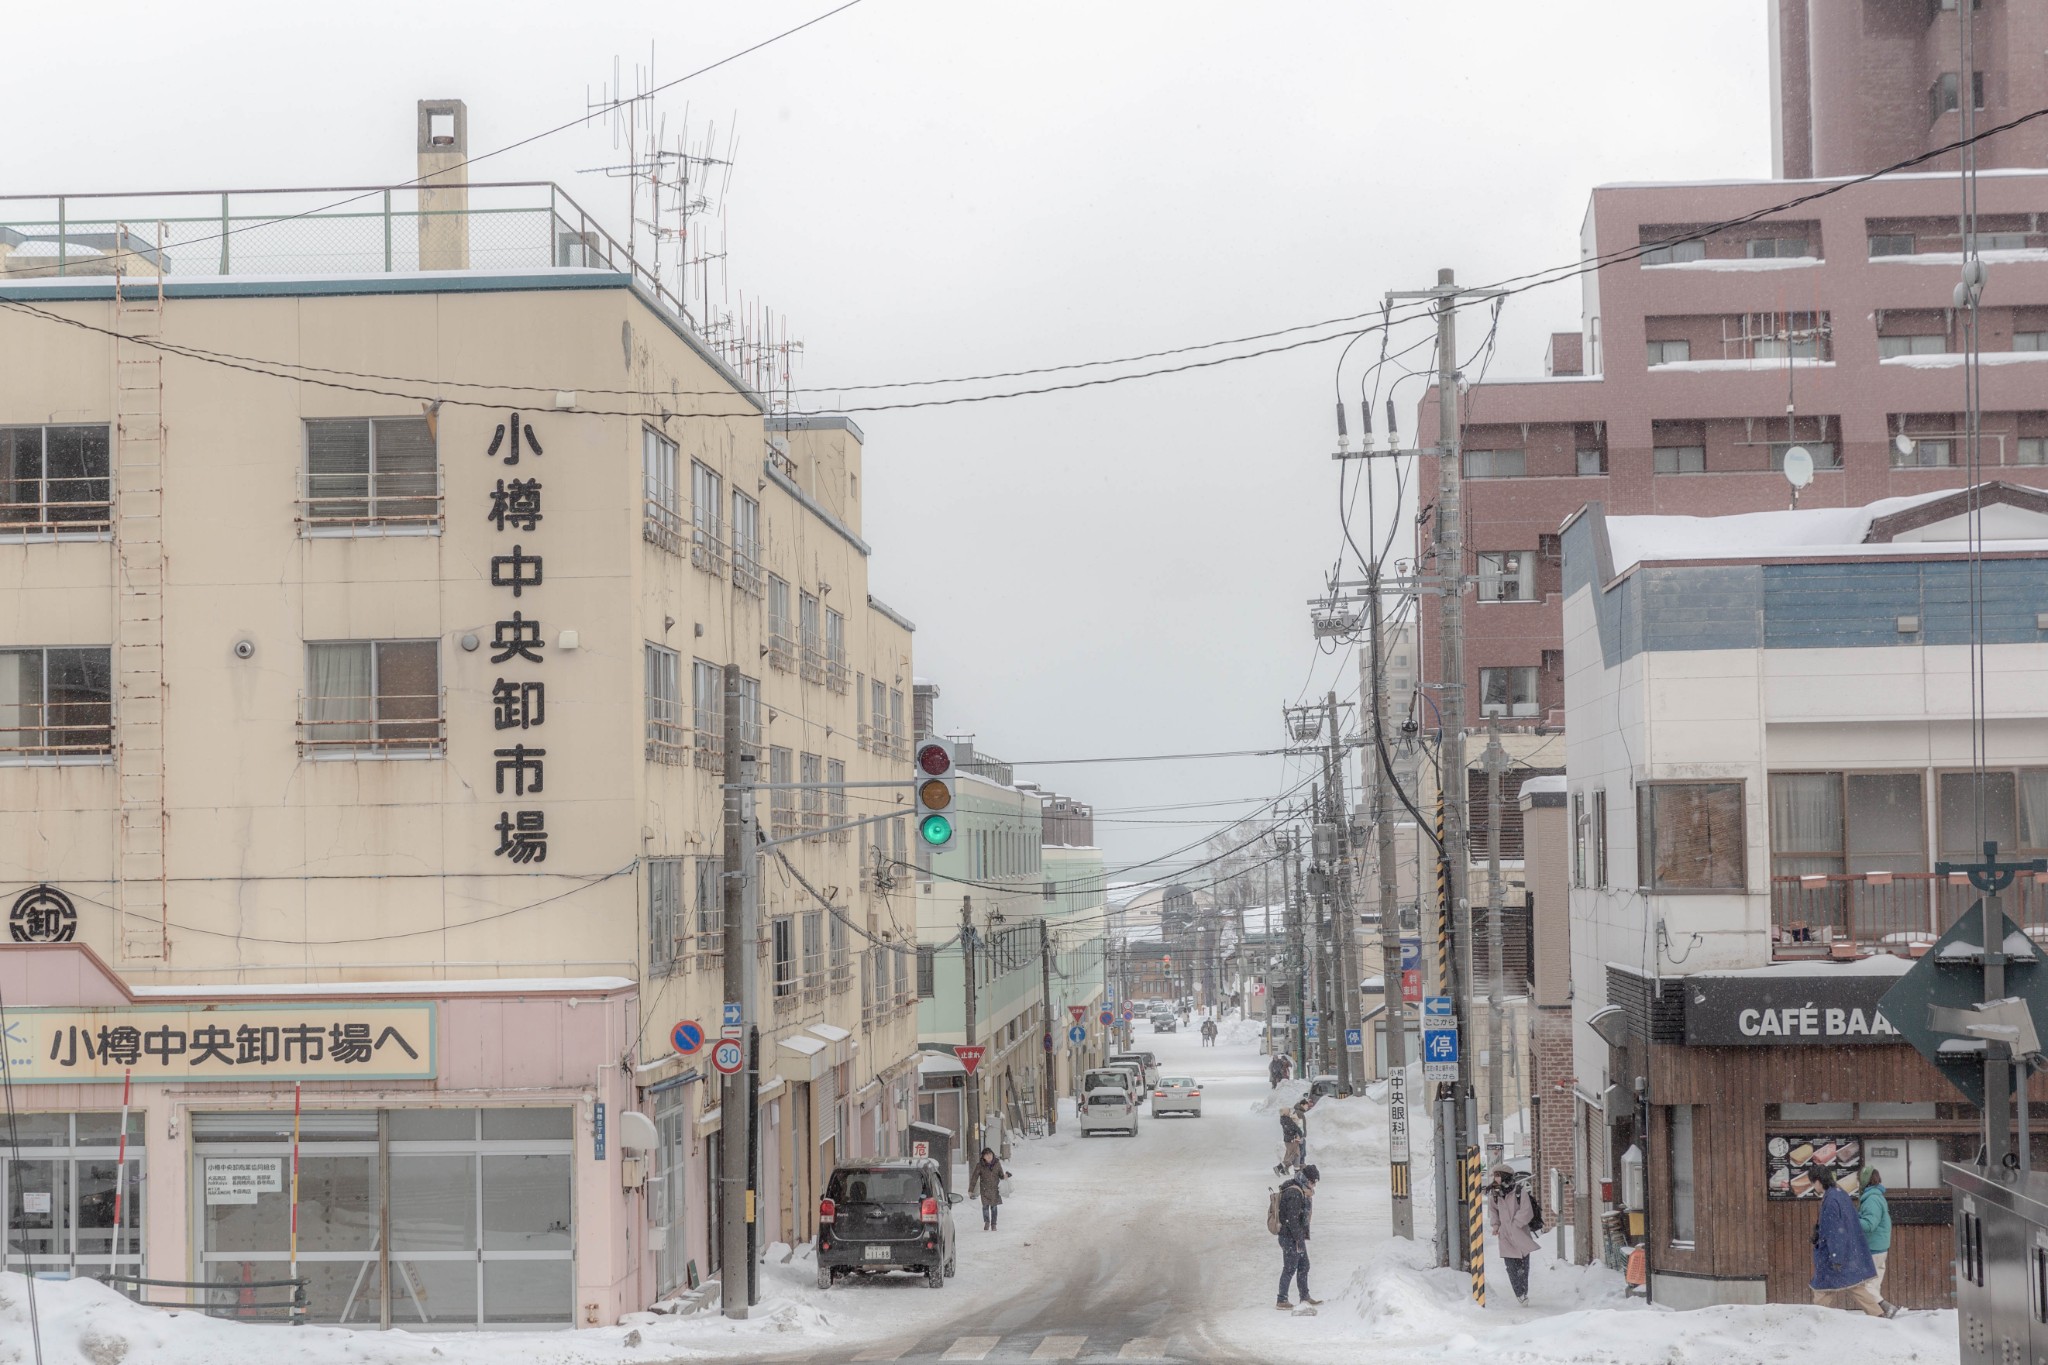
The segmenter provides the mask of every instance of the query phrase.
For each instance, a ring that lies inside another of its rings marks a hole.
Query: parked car
[[[1131,1094],[1122,1088],[1108,1085],[1088,1092],[1080,1112],[1080,1133],[1084,1138],[1097,1132],[1119,1132],[1136,1137],[1138,1129],[1137,1105]]]
[[[1151,1028],[1154,1033],[1172,1033],[1177,1032],[1177,1019],[1174,1015],[1162,1012],[1153,1014],[1150,1019]]]
[[[1323,1097],[1339,1094],[1340,1085],[1338,1076],[1325,1072],[1314,1077],[1310,1084],[1309,1094],[1319,1099]]]
[[[1134,1051],[1110,1054],[1109,1065],[1114,1066],[1127,1061],[1137,1067],[1140,1088],[1149,1087],[1157,1083],[1160,1073],[1158,1060],[1155,1054],[1149,1051]]]
[[[1200,1082],[1189,1077],[1165,1077],[1151,1093],[1150,1114],[1155,1118],[1167,1113],[1187,1113],[1199,1118],[1202,1114]]]
[[[922,1275],[929,1287],[937,1289],[955,1272],[955,1233],[951,1206],[960,1203],[963,1196],[947,1193],[937,1163],[926,1157],[843,1164],[834,1168],[819,1204],[815,1255],[818,1288],[828,1289],[842,1276],[901,1272]]]

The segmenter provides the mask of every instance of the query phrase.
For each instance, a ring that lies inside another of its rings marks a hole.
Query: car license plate
[[[864,1251],[865,1259],[869,1261],[888,1261],[892,1259],[892,1249],[886,1245],[868,1245]]]

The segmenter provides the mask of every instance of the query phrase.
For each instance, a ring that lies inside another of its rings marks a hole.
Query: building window
[[[1746,256],[1751,259],[1786,258],[1807,258],[1813,255],[1810,238],[1786,236],[1782,237],[1762,237],[1749,240],[1746,244]]]
[[[703,660],[694,660],[692,670],[692,725],[695,733],[693,749],[697,767],[722,772],[724,753],[724,671],[720,666]]]
[[[814,836],[824,827],[824,801],[822,759],[818,754],[804,752],[800,756],[802,827],[806,834]]]
[[[1654,472],[1658,474],[1689,474],[1704,473],[1706,469],[1705,448],[1699,445],[1661,446],[1653,448]]]
[[[309,527],[438,527],[440,520],[438,468],[433,434],[424,418],[310,419],[305,423],[306,457],[302,505],[303,523]]]
[[[440,753],[443,747],[443,704],[438,665],[438,641],[432,640],[319,642],[306,645],[306,686],[300,730],[302,752],[360,757],[379,757],[402,753]]]
[[[758,756],[764,735],[759,680],[742,675],[738,678],[738,693],[740,741],[744,751]]]
[[[888,756],[895,739],[889,726],[886,684],[878,678],[871,682],[871,741],[873,752],[880,756]]]
[[[1639,256],[1641,264],[1647,266],[1664,265],[1701,260],[1706,256],[1704,239],[1694,239],[1646,246]]]
[[[1689,341],[1677,340],[1675,341],[1651,341],[1647,343],[1647,364],[1652,367],[1691,360]]]
[[[1980,776],[1965,771],[1939,774],[1938,849],[1945,860],[1981,860],[1984,840],[1997,840],[2001,858],[2030,859],[2048,854],[2048,769],[1990,770]]]
[[[60,762],[106,755],[112,752],[111,648],[41,648],[0,650],[0,761]]]
[[[794,671],[795,663],[795,649],[790,611],[789,584],[777,575],[769,574],[767,581],[767,658],[771,667],[784,672]]]
[[[2017,440],[2015,463],[2021,465],[2048,465],[2048,438],[2034,437],[2022,437]]]
[[[650,974],[657,976],[671,975],[680,968],[685,948],[685,925],[682,915],[682,859],[671,857],[646,859]]]
[[[825,777],[828,799],[827,812],[829,825],[838,826],[847,822],[846,768],[843,760],[827,759],[825,766]],[[843,843],[849,841],[851,832],[844,829],[835,829],[830,836],[832,841]]]
[[[699,856],[693,859],[693,883],[696,929],[699,951],[703,953],[722,953],[724,946],[724,890],[722,857]]]
[[[908,758],[907,733],[905,728],[904,695],[899,688],[891,688],[889,694],[889,722],[893,746],[892,755],[899,759]]]
[[[849,688],[845,641],[845,617],[838,611],[826,608],[824,642],[826,681],[830,691],[844,695]]]
[[[775,838],[785,838],[797,833],[794,752],[789,748],[776,746],[769,749],[771,834]]]
[[[680,656],[674,651],[652,643],[644,645],[645,665],[645,757],[653,762],[683,763],[687,750],[687,729],[681,704],[680,683]]]
[[[1653,891],[1742,891],[1746,888],[1742,805],[1743,787],[1740,782],[1710,783],[1652,783],[1637,787],[1639,830],[1638,852],[1642,889]]]
[[[1534,553],[1526,551],[1505,551],[1501,552],[1482,552],[1477,555],[1479,600],[1486,602],[1517,602],[1534,600]]]
[[[701,463],[693,461],[691,466],[692,494],[691,556],[693,565],[722,578],[726,570],[726,547],[722,532],[721,521],[724,487],[721,476]]]
[[[1575,791],[1572,795],[1572,835],[1571,880],[1574,887],[1585,887],[1587,874],[1588,834],[1585,793]]]
[[[1465,451],[1464,456],[1464,476],[1469,479],[1496,478],[1513,478],[1526,476],[1526,452],[1522,450],[1499,450],[1495,451]]]
[[[677,446],[652,429],[643,427],[643,539],[671,553],[680,553],[682,519]]]
[[[1609,885],[1608,872],[1608,827],[1607,794],[1603,788],[1593,792],[1591,835],[1591,886],[1603,888]]]
[[[1580,449],[1576,451],[1576,470],[1578,475],[1583,476],[1603,475],[1607,473],[1606,450],[1602,449]]]
[[[1930,121],[1938,120],[1944,114],[1958,111],[1960,86],[1958,73],[1946,71],[1939,76],[1930,89]],[[1977,110],[1985,109],[1983,70],[1972,71],[1972,107]]]
[[[916,950],[917,963],[916,978],[916,990],[918,999],[933,998],[935,994],[935,975],[936,947],[929,945],[921,945]]]
[[[763,595],[763,573],[761,564],[760,505],[755,499],[735,489],[732,495],[731,549],[733,581],[735,588],[758,598]]]
[[[1869,257],[1874,258],[1894,256],[1910,256],[1915,254],[1915,238],[1913,233],[1873,233],[1868,235]]]
[[[1946,354],[1950,348],[1946,335],[1914,335],[1910,336],[1879,336],[1878,347],[1881,359],[1915,355]]]
[[[802,990],[807,995],[814,995],[821,992],[824,984],[825,956],[823,912],[814,910],[805,913],[802,918]]]
[[[1884,773],[1774,773],[1769,776],[1772,871],[1775,877],[1926,871],[1923,778],[1918,772]]]
[[[2028,233],[2021,232],[1979,232],[1976,237],[1976,245],[1979,252],[2016,250],[2022,250],[2028,248]]]
[[[835,912],[828,921],[830,982],[835,992],[846,988],[850,980],[850,961],[848,945],[848,926],[844,918]]]
[[[786,915],[773,919],[771,929],[771,975],[773,996],[778,999],[790,997],[796,991],[796,963],[792,919]]]
[[[1795,447],[1805,449],[1811,458],[1814,470],[1832,470],[1841,468],[1840,452],[1835,443],[1824,441],[1780,441],[1769,443],[1769,469],[1782,472],[1786,454]]]
[[[2048,351],[2048,331],[2014,332],[2011,349],[2018,352],[2033,352]]]
[[[1535,667],[1503,667],[1479,669],[1482,716],[1532,717],[1538,714],[1538,682],[1539,670]]]
[[[1690,1106],[1671,1106],[1667,1108],[1671,1215],[1669,1240],[1674,1244],[1689,1247],[1696,1241],[1697,1231],[1696,1209],[1696,1182],[1694,1152],[1694,1109]]]
[[[110,475],[110,429],[106,426],[0,426],[0,527],[21,533],[106,532],[111,526]]]
[[[799,591],[800,618],[800,676],[808,682],[823,682],[825,677],[823,633],[820,598],[807,591]]]
[[[138,1110],[128,1116],[125,1190],[118,1246],[113,1220],[120,1155],[121,1122],[119,1113],[22,1113],[13,1119],[14,1148],[0,1129],[0,1153],[8,1172],[6,1235],[11,1258],[19,1258],[22,1270],[75,1275],[99,1274],[111,1269],[139,1275],[144,1261],[144,1114]]]
[[[1903,446],[1897,440],[1891,445],[1890,463],[1893,468],[1933,467],[1949,467],[1953,465],[1953,442],[1946,438],[1928,439],[1907,437]]]

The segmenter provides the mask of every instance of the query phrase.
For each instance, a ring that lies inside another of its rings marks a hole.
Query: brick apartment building
[[[1973,91],[1980,130],[2048,104],[2048,9],[2018,0],[1974,0],[1971,76],[1962,80],[1957,0],[1774,0],[1770,22],[1775,171],[1787,180],[1602,185],[1592,192],[1582,230],[1582,259],[1649,249],[1583,276],[1580,329],[1552,336],[1541,378],[1474,381],[1462,400],[1467,603],[1466,714],[1472,726],[1497,718],[1517,765],[1503,803],[1504,841],[1521,844],[1517,778],[1559,771],[1564,749],[1561,524],[1589,502],[1616,514],[1706,515],[1784,508],[1792,497],[1782,466],[1793,444],[1810,452],[1817,473],[1798,505],[1836,508],[1963,485],[1964,336],[1951,300],[1962,259],[1955,160],[1841,189],[1783,213],[1772,207],[1873,171],[1956,140],[1961,90]],[[1980,312],[1985,479],[2048,484],[2048,168],[2048,118],[1980,143],[1979,246],[1990,273]],[[1425,689],[1440,684],[1440,599],[1421,600],[1419,653]],[[1477,851],[1484,818],[1476,741],[1467,788]],[[1571,1084],[1539,1063],[1528,1072],[1540,1096]],[[1412,430],[1436,431],[1437,391],[1430,389]],[[1474,906],[1487,895],[1483,862],[1469,876]],[[1422,459],[1418,487],[1436,488],[1436,461]],[[1524,871],[1511,865],[1506,899],[1517,902]]]

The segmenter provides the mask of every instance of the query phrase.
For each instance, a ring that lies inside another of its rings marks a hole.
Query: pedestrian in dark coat
[[[1281,1111],[1280,1120],[1281,1134],[1285,1148],[1282,1162],[1275,1165],[1275,1174],[1283,1176],[1301,1163],[1305,1130],[1296,1108],[1291,1106]]]
[[[980,1200],[985,1230],[997,1230],[999,1209],[1003,1201],[1001,1182],[1010,1176],[991,1149],[984,1148],[970,1175],[968,1185],[969,1193]]]
[[[1289,1310],[1294,1306],[1289,1300],[1290,1283],[1298,1279],[1299,1303],[1313,1307],[1321,1302],[1310,1296],[1308,1277],[1310,1265],[1307,1246],[1310,1236],[1314,1187],[1319,1181],[1319,1171],[1313,1164],[1304,1167],[1280,1188],[1278,1239],[1283,1259],[1283,1267],[1276,1304],[1276,1309]]]
[[[1831,1169],[1816,1167],[1815,1178],[1824,1188],[1818,1222],[1812,1237],[1814,1274],[1810,1284],[1816,1304],[1847,1309],[1859,1308],[1873,1316],[1885,1316],[1876,1291],[1877,1269],[1867,1245],[1854,1200],[1840,1188]]]
[[[1283,1054],[1275,1054],[1269,1064],[1269,1076],[1271,1088],[1276,1088],[1287,1076],[1289,1067],[1287,1057]]]

